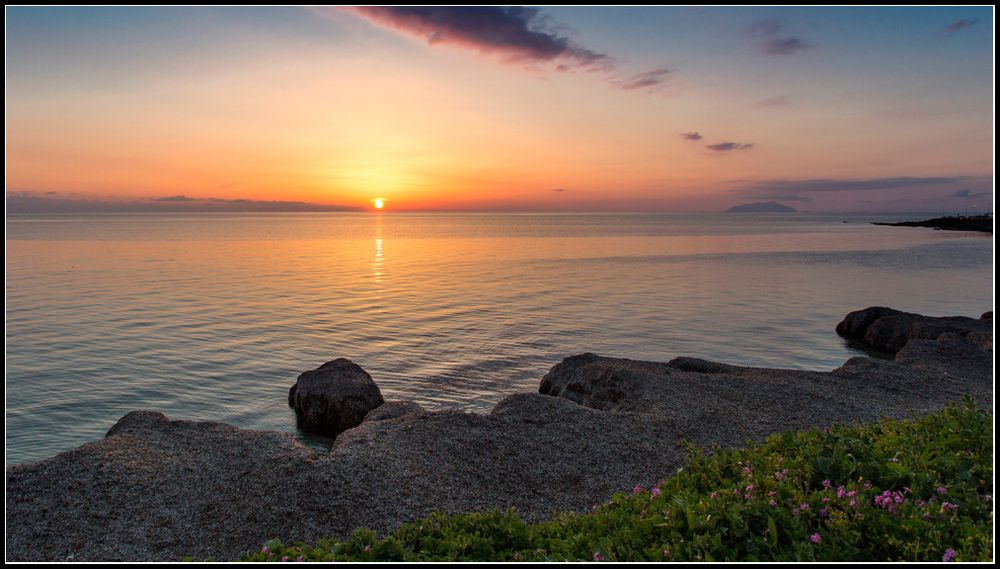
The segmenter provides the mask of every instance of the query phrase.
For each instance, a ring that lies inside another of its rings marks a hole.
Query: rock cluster
[[[275,536],[286,543],[348,536],[357,526],[386,531],[435,511],[451,512],[514,507],[528,520],[544,519],[559,511],[585,511],[619,491],[654,484],[683,465],[685,440],[701,445],[733,446],[785,429],[930,412],[969,394],[984,407],[993,405],[992,320],[934,319],[884,308],[871,308],[848,315],[837,330],[882,350],[897,346],[895,361],[856,356],[830,372],[750,368],[684,357],[663,364],[583,354],[565,359],[543,377],[538,393],[514,394],[499,402],[489,414],[424,410],[412,402],[385,402],[366,372],[347,360],[335,360],[301,375],[288,400],[314,428],[329,428],[337,436],[327,454],[305,447],[292,434],[246,430],[219,423],[172,420],[157,412],[137,411],[123,417],[104,438],[40,462],[6,468],[7,559],[39,561],[84,560],[177,561],[183,557],[231,559]]]

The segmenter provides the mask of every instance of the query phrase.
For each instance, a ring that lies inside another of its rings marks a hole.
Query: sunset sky
[[[804,211],[991,211],[993,179],[993,8],[359,8],[22,8],[6,9],[6,185],[8,210],[87,210],[125,203],[167,208],[255,204],[265,208],[294,209],[300,203],[368,209],[381,197],[387,210],[612,211],[718,211],[746,202],[777,201]]]

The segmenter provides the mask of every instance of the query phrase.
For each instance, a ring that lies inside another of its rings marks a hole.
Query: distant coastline
[[[725,213],[796,213],[798,210],[789,206],[772,201],[767,202],[757,202],[739,205],[729,208]]]
[[[949,216],[930,219],[919,221],[908,221],[891,223],[889,222],[870,222],[874,225],[896,226],[903,227],[928,227],[940,230],[969,231],[993,233],[993,217],[990,215],[978,215],[976,216]]]

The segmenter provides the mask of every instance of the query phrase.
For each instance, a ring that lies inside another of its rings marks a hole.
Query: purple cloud
[[[747,30],[747,34],[756,39],[757,48],[763,53],[769,55],[791,55],[815,46],[797,37],[789,35],[783,33],[784,24],[777,20],[770,19],[760,21],[750,26]]]
[[[720,143],[708,145],[705,148],[719,152],[723,152],[737,150],[743,150],[752,148],[753,144],[751,143],[724,142]]]
[[[557,72],[590,71],[603,73],[609,83],[624,90],[653,92],[666,83],[673,71],[662,66],[623,79],[617,72],[615,59],[609,55],[588,49],[575,43],[561,33],[562,28],[537,8],[484,6],[394,7],[369,6],[365,7],[343,7],[339,9],[356,15],[378,26],[409,36],[423,39],[431,46],[446,45],[469,50],[498,58],[501,62],[511,64],[548,65]]]
[[[992,196],[992,192],[973,192],[969,189],[962,189],[953,193],[951,197],[957,197],[971,199],[977,199]]]
[[[704,137],[697,132],[691,131],[693,132],[686,132],[679,135],[686,140],[696,141],[700,140]]]
[[[408,35],[425,39],[429,45],[449,45],[498,56],[507,63],[541,63],[556,62],[564,69],[592,68],[605,69],[614,63],[610,56],[581,47],[556,32],[537,8],[476,6],[404,7],[384,7],[370,6],[341,8],[380,26]]]
[[[964,19],[960,19],[955,21],[948,25],[945,29],[946,32],[953,33],[969,28],[973,26],[979,22],[979,18],[975,18],[970,20]]]

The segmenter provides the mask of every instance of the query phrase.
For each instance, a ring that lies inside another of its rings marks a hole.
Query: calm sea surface
[[[186,214],[6,217],[6,464],[38,460],[98,438],[119,418],[133,409],[158,409],[172,418],[225,421],[246,428],[295,431],[294,415],[286,405],[287,390],[299,373],[338,357],[349,357],[371,373],[387,399],[412,399],[431,409],[454,408],[485,412],[508,393],[536,390],[541,377],[565,356],[584,352],[661,361],[685,354],[741,365],[830,370],[855,353],[834,333],[834,326],[849,311],[877,304],[933,315],[978,315],[992,308],[993,237],[967,233],[874,226],[867,221],[911,218],[915,216],[717,215],[413,214],[327,213],[321,214]]]

